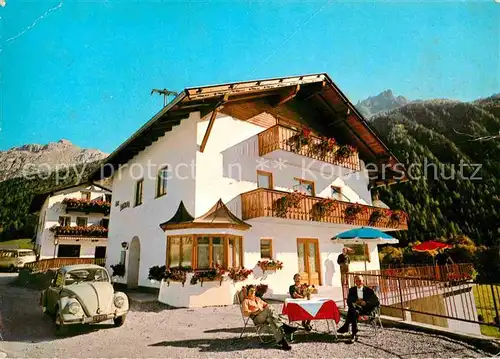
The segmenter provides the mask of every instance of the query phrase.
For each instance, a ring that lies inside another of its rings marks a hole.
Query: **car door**
[[[47,300],[47,309],[52,313],[56,314],[55,312],[55,308],[59,299],[59,295],[62,289],[64,277],[63,273],[60,271],[58,271],[55,276],[46,292]]]

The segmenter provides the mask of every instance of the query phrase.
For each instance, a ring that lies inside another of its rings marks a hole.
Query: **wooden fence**
[[[50,270],[58,269],[63,266],[67,265],[82,264],[96,264],[104,266],[105,262],[105,258],[79,258],[70,257],[66,258],[57,258],[43,259],[25,264],[24,268],[34,273],[37,272],[44,272]]]

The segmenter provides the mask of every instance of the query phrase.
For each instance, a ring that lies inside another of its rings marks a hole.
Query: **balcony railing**
[[[308,138],[307,144],[302,145],[293,139],[301,133],[296,130],[280,125],[276,125],[258,134],[259,150],[259,156],[278,150],[282,150],[294,153],[317,160],[351,169],[356,171],[360,171],[360,165],[358,152],[355,152],[347,157],[339,157],[336,153],[340,146],[334,145],[331,151],[326,151],[322,152],[317,150],[322,141],[319,137],[311,135]]]
[[[242,219],[245,220],[260,217],[272,217],[299,220],[341,224],[349,224],[357,226],[369,226],[381,228],[388,228],[402,230],[408,230],[406,213],[393,211],[399,215],[386,217],[375,222],[373,221],[376,216],[371,214],[375,213],[382,213],[388,210],[382,208],[340,201],[335,201],[331,207],[326,209],[320,207],[320,205],[325,199],[320,197],[306,196],[298,202],[296,206],[292,206],[284,210],[282,205],[284,197],[290,194],[289,192],[261,188],[241,194],[242,212]],[[354,216],[350,216],[345,213],[351,209],[356,207],[360,208],[360,212]]]

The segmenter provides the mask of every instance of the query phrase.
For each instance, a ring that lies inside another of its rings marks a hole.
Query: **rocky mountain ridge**
[[[91,149],[81,148],[71,143],[69,140],[61,139],[61,140],[43,145],[37,144],[28,144],[12,148],[6,151],[0,151],[0,181],[4,181],[12,178],[21,177],[38,172],[45,173],[79,164],[98,161],[103,159],[109,155],[97,149]]]

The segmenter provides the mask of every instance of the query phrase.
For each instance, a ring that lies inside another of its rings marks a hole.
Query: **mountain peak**
[[[23,176],[28,171],[37,171],[42,168],[45,171],[51,171],[63,166],[70,166],[89,162],[93,162],[105,158],[108,154],[95,149],[80,148],[67,139],[61,139],[56,142],[51,142],[45,145],[37,144],[26,144],[18,147],[14,147],[6,151],[0,151],[0,181],[11,178]]]
[[[395,97],[391,89],[388,89],[375,96],[369,97],[368,98],[358,102],[356,106],[361,113],[366,117],[369,117],[379,112],[384,111],[390,110],[395,108],[403,106],[411,102],[403,96],[399,96]]]

